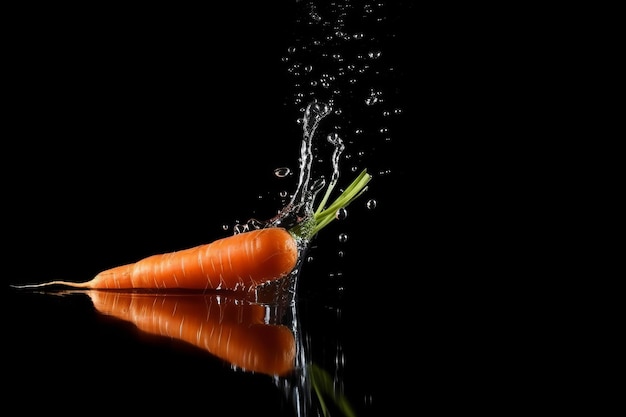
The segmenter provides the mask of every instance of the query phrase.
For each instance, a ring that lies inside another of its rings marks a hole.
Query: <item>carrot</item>
[[[133,323],[140,330],[145,334],[166,337],[182,341],[201,349],[245,371],[281,376],[289,373],[295,367],[296,343],[294,333],[285,325],[265,324],[265,307],[259,304],[236,302],[234,298],[218,297],[214,294],[150,294],[98,291],[87,291],[95,307],[100,313]]]
[[[261,284],[282,278],[290,274],[296,267],[302,250],[315,235],[335,218],[338,210],[348,205],[364,191],[371,177],[364,169],[359,176],[340,195],[331,205],[323,208],[335,184],[331,182],[318,209],[290,228],[279,227],[280,220],[274,225],[259,229],[239,233],[202,245],[174,252],[150,256],[133,263],[114,267],[98,273],[93,279],[85,282],[74,282],[58,280],[37,284],[13,285],[17,288],[31,288],[55,285],[92,289],[178,289],[201,290],[217,289],[236,290],[250,290]]]
[[[62,281],[52,281],[47,283],[31,285],[38,286],[57,284],[73,287],[97,289],[191,289],[200,290],[225,288],[234,290],[251,287],[271,279],[281,278],[287,274],[295,267],[298,256],[297,241],[283,228],[266,228],[238,234],[203,245],[179,251],[151,256],[134,263],[115,267],[101,272],[88,282],[77,283]]]

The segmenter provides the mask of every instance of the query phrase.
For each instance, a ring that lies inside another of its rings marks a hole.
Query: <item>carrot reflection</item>
[[[273,375],[286,375],[295,367],[296,345],[294,334],[287,326],[270,324],[265,323],[265,306],[213,294],[155,294],[96,291],[88,291],[88,293],[96,309],[101,313],[133,323],[137,328],[146,333],[178,339],[199,347],[243,370]]]

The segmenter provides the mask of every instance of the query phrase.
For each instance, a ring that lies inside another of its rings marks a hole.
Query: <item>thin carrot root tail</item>
[[[29,288],[36,288],[56,285],[67,286],[77,288],[90,288],[90,282],[82,282],[82,283],[66,281],[51,281],[37,284],[13,285],[10,287],[22,289]]]

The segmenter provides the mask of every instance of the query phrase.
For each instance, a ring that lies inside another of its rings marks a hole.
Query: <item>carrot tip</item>
[[[9,286],[18,289],[37,288],[57,285],[64,286],[74,287],[79,288],[89,288],[90,283],[88,282],[79,283],[66,281],[52,281],[48,282],[34,284],[12,285]]]

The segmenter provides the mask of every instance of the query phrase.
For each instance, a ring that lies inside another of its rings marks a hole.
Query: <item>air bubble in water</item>
[[[374,199],[369,199],[366,204],[367,209],[375,209],[377,205],[377,201]]]
[[[347,212],[346,208],[343,207],[338,209],[335,215],[335,218],[338,220],[344,220],[347,216],[348,212]]]
[[[339,242],[342,243],[343,243],[347,242],[348,238],[348,235],[345,233],[341,233],[338,237]]]

